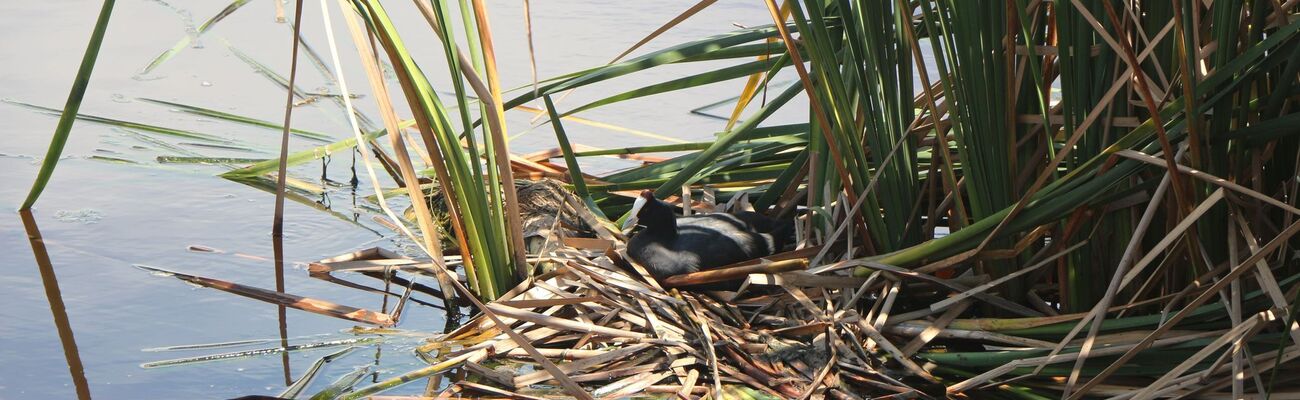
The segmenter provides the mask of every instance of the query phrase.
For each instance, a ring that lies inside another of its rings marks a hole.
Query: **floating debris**
[[[217,253],[221,252],[220,250],[210,247],[202,245],[188,245],[187,250],[192,252],[207,253]]]
[[[224,342],[204,344],[181,345],[157,347],[143,349],[140,351],[149,352],[155,352],[178,351],[235,347],[254,344],[270,343],[274,339],[253,339],[251,340],[244,340]]]
[[[328,301],[306,297],[209,278],[176,272],[154,267],[136,264],[135,267],[153,274],[165,274],[164,276],[174,277],[192,285],[216,289],[242,296],[274,304],[328,316],[381,326],[390,326],[395,324],[394,318],[387,314],[333,303]]]
[[[103,213],[98,210],[87,208],[76,210],[60,210],[56,212],[54,218],[61,222],[78,223],[88,225],[97,223],[103,219]]]
[[[374,343],[382,340],[377,337],[366,337],[364,338],[356,338],[335,340],[293,345],[217,354],[156,361],[143,363],[139,366],[147,369],[182,365],[205,362],[226,360],[304,350],[349,345]]]
[[[318,374],[323,366],[346,355],[359,347],[351,346],[342,350],[323,356],[311,365],[301,378],[300,378],[278,395],[278,397],[289,399],[297,398],[302,391],[311,383]]]

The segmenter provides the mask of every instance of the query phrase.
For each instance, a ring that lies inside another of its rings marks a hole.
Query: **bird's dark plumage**
[[[700,214],[680,217],[675,214],[671,206],[654,198],[652,192],[644,191],[638,203],[642,204],[634,216],[644,229],[630,239],[627,246],[627,253],[630,258],[643,266],[657,279],[675,275],[720,267],[739,262],[770,255],[780,250],[786,242],[787,225],[756,213],[749,212],[733,214],[723,213]]]

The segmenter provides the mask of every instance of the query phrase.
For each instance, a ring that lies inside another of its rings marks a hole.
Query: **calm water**
[[[223,167],[153,162],[158,155],[180,155],[140,135],[207,156],[273,158],[279,131],[200,118],[136,100],[143,97],[174,101],[272,121],[282,120],[284,91],[231,54],[224,42],[286,76],[290,41],[288,25],[274,23],[271,1],[251,1],[149,76],[136,75],[147,62],[225,6],[227,1],[119,0],[83,108],[83,113],[236,138],[252,150],[211,149],[184,140],[78,121],[54,179],[35,209],[35,219],[46,241],[65,308],[53,309],[16,210],[34,177],[57,119],[10,104],[0,102],[0,208],[10,213],[0,220],[0,357],[0,399],[76,397],[53,315],[65,312],[91,396],[98,398],[221,398],[249,394],[276,394],[331,348],[297,352],[284,359],[275,355],[155,369],[140,368],[144,362],[278,345],[281,325],[276,306],[150,274],[131,266],[143,264],[274,289],[270,228],[274,198],[269,192],[216,177]],[[61,108],[99,8],[97,0],[0,2],[0,98]],[[550,0],[532,2],[539,75],[545,77],[602,64],[695,1],[621,2]],[[307,277],[304,263],[368,247],[404,248],[405,242],[372,220],[374,208],[347,187],[335,187],[322,197],[287,203],[285,236],[287,292],[378,310],[381,297]],[[737,95],[742,82],[729,83],[607,107],[582,115],[593,120],[688,140],[705,140],[724,125],[722,121],[690,114],[689,110]],[[521,1],[489,1],[505,87],[520,87],[530,82]],[[657,48],[735,29],[732,24],[759,25],[770,21],[761,1],[721,1],[646,47]],[[395,339],[382,345],[367,347],[331,364],[306,393],[312,393],[357,367],[377,363],[367,380],[383,379],[424,365],[410,354],[415,339]],[[440,53],[427,26],[406,1],[386,2],[407,42],[437,82],[446,83]],[[290,344],[354,337],[344,332],[355,323],[288,309],[284,323]],[[572,107],[610,94],[718,66],[711,64],[651,71],[576,93],[560,105]],[[346,123],[338,107],[324,100],[295,110],[294,126],[346,138]],[[571,123],[565,125],[575,143],[598,147],[665,144],[660,140]],[[548,127],[529,131],[530,113],[509,112],[513,152],[524,153],[556,146]],[[411,304],[398,328],[439,332],[448,325],[441,309]],[[304,12],[304,37],[317,51],[328,58],[318,3],[310,0]],[[334,20],[352,90],[367,86],[341,21]],[[272,342],[236,348],[164,352],[143,351],[155,347],[272,338]],[[300,86],[310,91],[337,92],[305,59],[300,67]],[[349,181],[350,154],[335,155],[327,168],[329,179]],[[293,176],[314,182],[322,175],[320,162],[291,170]],[[619,160],[595,159],[587,167],[599,171],[627,166]],[[372,99],[363,98],[356,103],[378,122]],[[342,278],[372,286],[381,286],[375,279],[354,275]],[[193,244],[222,250],[206,254],[186,250]],[[416,383],[393,393],[419,393],[424,385]],[[294,150],[316,145],[294,137]],[[133,161],[138,164],[107,162],[95,156]],[[367,196],[372,190],[363,185],[354,192]],[[799,119],[798,111],[777,120]]]

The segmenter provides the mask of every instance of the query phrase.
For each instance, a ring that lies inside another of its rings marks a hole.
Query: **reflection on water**
[[[79,399],[90,399],[90,393],[79,352],[69,320],[55,272],[36,222],[30,210],[21,210],[20,216],[28,237],[41,277],[49,305],[68,366],[69,373]]]
[[[275,278],[276,292],[285,294],[284,266],[283,241],[283,235],[276,234],[272,236],[275,268]],[[278,325],[281,347],[288,348],[287,308],[283,305],[277,305]],[[281,356],[281,361],[283,368],[283,377],[286,386],[291,385],[293,381],[291,377],[289,353],[284,351]]]

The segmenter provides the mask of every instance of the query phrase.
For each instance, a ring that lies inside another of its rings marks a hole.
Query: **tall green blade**
[[[106,0],[102,3],[101,10],[72,87],[61,117],[52,137],[51,143],[44,158],[36,179],[28,195],[22,204],[19,210],[29,210],[42,193],[51,177],[69,137],[72,126],[75,121],[98,56],[115,1],[111,0]]]

